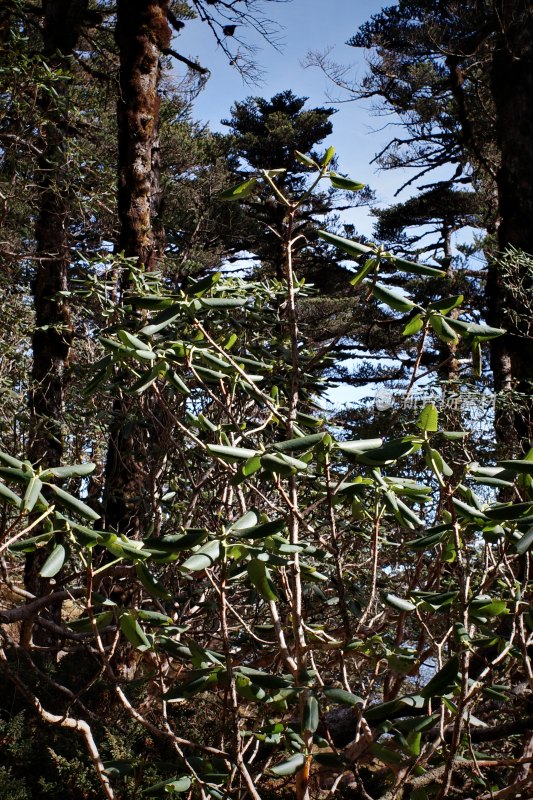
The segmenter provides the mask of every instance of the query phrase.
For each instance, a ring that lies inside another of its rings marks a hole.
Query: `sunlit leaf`
[[[282,777],[292,775],[301,769],[305,763],[306,758],[304,754],[300,753],[293,756],[289,759],[276,765],[276,766],[270,768],[271,773],[278,777]]]
[[[52,578],[60,571],[65,561],[66,551],[64,546],[58,543],[54,548],[40,570],[39,575],[43,578]]]
[[[247,571],[249,579],[261,597],[265,600],[270,601],[277,600],[278,596],[275,589],[265,562],[255,559],[253,559],[247,563]]]
[[[217,195],[217,199],[224,201],[236,201],[245,199],[251,195],[255,189],[257,182],[257,178],[253,177],[247,180],[225,190],[221,192]]]
[[[162,791],[167,794],[182,793],[187,791],[190,789],[192,782],[190,776],[182,776],[182,777],[171,780],[162,781],[147,788],[141,792],[142,795],[150,797],[151,796],[160,797]]]
[[[203,570],[213,566],[219,560],[221,553],[221,544],[220,540],[213,540],[199,548],[201,549],[188,558],[181,566],[181,571],[186,572],[193,572]]]
[[[314,694],[309,694],[306,699],[304,707],[303,718],[303,729],[313,733],[317,730],[319,723],[319,706],[317,698]]]
[[[100,519],[100,514],[99,514],[87,505],[77,498],[73,496],[54,484],[47,484],[57,497],[59,502],[86,519],[92,520],[94,521]]]
[[[323,690],[326,697],[331,702],[340,704],[353,706],[361,704],[361,706],[364,702],[363,698],[357,695],[340,688],[328,687]]]
[[[434,432],[438,430],[438,411],[435,405],[429,402],[423,409],[417,421],[417,426],[427,432]]]
[[[358,182],[346,177],[341,176],[334,172],[330,172],[329,175],[330,180],[333,187],[339,189],[346,191],[357,191],[361,190],[365,188],[365,184]]]
[[[403,598],[398,597],[395,595],[390,593],[386,593],[383,597],[384,602],[391,607],[402,612],[410,612],[416,610],[416,605],[409,601]]]
[[[408,311],[415,307],[415,303],[408,299],[401,293],[379,283],[375,283],[372,290],[373,294],[379,301],[384,303],[394,310],[404,312]]]

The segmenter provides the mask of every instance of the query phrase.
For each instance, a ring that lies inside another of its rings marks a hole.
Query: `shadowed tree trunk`
[[[43,119],[40,138],[40,154],[36,174],[36,183],[39,196],[39,208],[35,228],[36,250],[36,268],[32,287],[35,315],[35,327],[32,339],[33,360],[29,398],[30,426],[28,457],[36,465],[44,467],[60,465],[63,453],[62,431],[65,372],[72,340],[72,329],[67,299],[59,293],[67,290],[70,259],[68,235],[69,203],[69,183],[67,159],[69,82],[65,78],[70,68],[70,58],[79,38],[88,0],[43,0],[43,54],[52,70],[61,70],[62,75],[47,88],[42,89],[40,97]],[[47,553],[42,549],[27,555],[24,586],[36,596],[48,591],[48,580],[41,579],[38,574]],[[41,631],[35,631],[35,643],[46,644],[49,638]],[[23,631],[23,640],[28,644],[31,636],[31,622]]]
[[[497,34],[491,70],[491,87],[496,110],[496,124],[501,160],[497,176],[500,223],[498,231],[499,251],[503,253],[514,247],[533,257],[533,5],[530,0],[495,0],[496,17],[501,27]],[[496,419],[498,437],[511,454],[520,455],[531,447],[533,432],[533,405],[530,398],[533,378],[533,340],[525,334],[519,320],[531,312],[531,287],[518,272],[516,282],[503,275],[497,262],[490,269],[487,290],[489,321],[506,329],[508,334],[492,342],[491,361],[496,391],[514,389],[518,394],[512,404],[503,406]],[[518,287],[522,287],[529,296],[523,296]]]
[[[159,166],[159,99],[160,55],[170,44],[171,33],[167,18],[169,0],[119,0],[117,7],[116,39],[120,60],[120,91],[117,109],[118,133],[118,211],[120,228],[116,251],[136,260],[144,270],[153,270],[162,254],[164,233],[160,219],[161,197]],[[108,449],[104,503],[106,525],[114,530],[140,536],[153,522],[153,487],[161,457],[155,453],[158,433],[153,430],[153,406],[147,392],[138,403],[120,395],[114,403],[114,419]],[[128,289],[128,274],[123,274],[120,283],[121,294]]]

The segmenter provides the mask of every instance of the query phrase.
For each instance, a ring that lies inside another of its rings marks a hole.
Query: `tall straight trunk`
[[[167,19],[169,0],[118,0],[115,38],[119,49],[120,65],[120,94],[117,106],[118,138],[118,211],[120,226],[117,249],[128,257],[136,257],[146,270],[152,270],[161,256],[163,232],[159,217],[161,202],[159,144],[159,115],[160,101],[158,90],[160,75],[160,53],[170,45],[171,32]]]
[[[497,178],[500,223],[498,231],[498,243],[501,254],[513,247],[533,256],[533,3],[529,0],[495,0],[496,17],[500,26],[496,38],[491,73],[491,88],[496,110],[496,124],[501,160]],[[487,300],[490,323],[506,328],[507,334],[492,342],[491,359],[496,391],[514,389],[513,402],[503,404],[497,415],[496,426],[499,440],[511,454],[519,455],[531,447],[533,435],[533,404],[531,398],[533,383],[533,340],[525,335],[519,321],[531,310],[531,297],[525,297],[505,280],[496,261],[490,268],[487,286]],[[518,285],[522,284],[523,278],[517,266]],[[532,290],[526,282],[525,289],[529,296]],[[523,302],[528,300],[529,310]]]
[[[159,107],[160,53],[170,45],[171,32],[167,19],[169,0],[118,0],[115,36],[120,57],[120,92],[117,107],[118,135],[118,214],[120,227],[116,251],[136,260],[144,270],[153,270],[162,254],[164,234],[160,218],[161,203],[159,145]],[[106,525],[114,530],[140,536],[150,527],[153,515],[153,486],[158,467],[157,442],[160,438],[150,423],[154,413],[153,404],[147,395],[135,403],[129,397],[119,396],[114,405],[114,419],[108,447],[104,507]],[[120,284],[122,292],[128,288],[128,275],[123,275]]]
[[[36,269],[32,287],[35,316],[35,327],[32,338],[33,359],[29,397],[30,425],[28,458],[39,467],[56,466],[61,462],[63,451],[62,427],[64,398],[65,370],[72,342],[72,329],[67,299],[61,293],[67,290],[70,259],[68,232],[69,211],[67,161],[68,125],[68,82],[64,79],[70,68],[70,59],[80,35],[87,0],[43,0],[43,54],[52,70],[61,70],[62,76],[49,87],[53,92],[42,89],[40,99],[43,117],[40,139],[40,154],[36,175],[39,208],[35,229],[36,251]],[[26,562],[25,587],[36,596],[46,591],[48,582],[38,575],[45,553],[41,550],[28,555]],[[31,625],[24,633],[28,644]]]

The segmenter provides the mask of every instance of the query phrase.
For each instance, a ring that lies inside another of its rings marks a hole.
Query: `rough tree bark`
[[[171,33],[167,18],[169,0],[118,0],[115,36],[120,56],[120,93],[117,106],[118,134],[118,213],[120,226],[116,251],[136,260],[146,270],[153,270],[162,254],[165,234],[160,219],[161,202],[159,150],[159,117],[160,99],[158,93],[161,52],[169,48]],[[150,436],[151,399],[147,395],[135,405],[128,397],[118,397],[114,405],[114,419],[108,447],[104,508],[106,525],[114,530],[139,536],[151,525],[153,513],[153,486],[157,457],[153,452],[158,440]],[[122,293],[128,289],[128,274],[124,273],[119,284]]]
[[[88,0],[43,0],[43,55],[52,70],[62,70],[62,77],[53,82],[54,93],[42,89],[40,97],[43,119],[40,135],[40,156],[36,172],[39,207],[35,228],[36,251],[35,274],[32,287],[35,316],[35,327],[32,338],[33,361],[29,396],[30,426],[28,456],[34,465],[43,467],[60,465],[63,453],[62,431],[65,373],[72,341],[72,328],[67,299],[59,293],[67,290],[70,259],[68,232],[69,211],[67,149],[68,137],[68,82],[64,77],[70,69],[70,59],[80,35]],[[37,597],[48,590],[48,582],[37,575],[47,554],[42,550],[28,554],[26,562],[25,587]],[[23,631],[23,638],[28,644],[31,634],[31,622]]]
[[[499,216],[498,243],[501,254],[512,247],[533,256],[533,80],[533,5],[530,0],[495,0],[494,6],[497,31],[491,69],[491,88],[496,110],[496,126],[501,160],[497,177]],[[487,285],[487,299],[489,322],[507,329],[507,335],[492,341],[491,360],[496,391],[513,389],[521,395],[511,405],[505,405],[497,415],[496,424],[499,441],[506,447],[511,455],[520,455],[530,448],[533,435],[533,405],[531,398],[533,375],[533,341],[524,335],[520,325],[515,322],[529,312],[522,296],[507,283],[496,260],[490,267]],[[517,275],[519,285],[523,285],[522,276]],[[532,288],[525,283],[526,292]]]

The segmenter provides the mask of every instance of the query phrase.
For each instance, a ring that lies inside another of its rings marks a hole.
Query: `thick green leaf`
[[[139,360],[144,361],[152,361],[156,359],[158,355],[154,351],[147,349],[137,349],[134,353],[135,357]]]
[[[460,500],[456,497],[452,497],[452,502],[460,516],[467,519],[476,520],[486,520],[488,519],[482,511]]]
[[[436,526],[436,528],[433,532],[429,533],[422,537],[413,540],[406,544],[408,548],[417,551],[423,551],[431,548],[439,544],[448,534],[451,529],[447,526]]]
[[[46,560],[39,573],[40,577],[45,578],[52,578],[58,573],[64,564],[66,553],[65,547],[59,543],[54,548]]]
[[[344,445],[347,443],[339,444],[339,448],[348,455],[350,460],[371,466],[385,466],[393,463],[397,460],[411,453],[419,447],[419,443],[409,440],[405,441],[399,440],[393,440],[379,447],[368,449],[358,453],[354,446],[349,449]]]
[[[171,626],[174,630],[173,619],[167,615],[160,612],[152,611],[144,609],[137,610],[138,619],[146,622],[151,625],[159,627],[163,626]]]
[[[241,665],[236,668],[237,671],[248,677],[256,684],[266,689],[282,689],[292,687],[295,685],[292,676],[283,676],[271,674],[252,668],[246,667]]]
[[[479,341],[486,341],[500,336],[504,334],[506,330],[491,327],[486,325],[480,325],[451,318],[448,318],[448,323],[451,328],[463,336],[476,338]]]
[[[119,626],[121,631],[131,644],[136,648],[150,648],[150,642],[138,622],[136,617],[131,612],[125,611],[120,614],[119,621]]]
[[[533,476],[533,461],[526,459],[520,460],[507,460],[499,461],[498,465],[511,472],[517,474],[524,474]]]
[[[530,516],[533,512],[533,501],[520,503],[495,505],[485,510],[485,517],[492,520],[501,521],[513,521],[518,520],[522,517]]]
[[[335,147],[331,146],[327,148],[327,149],[324,156],[321,161],[321,165],[323,168],[328,166],[331,162],[335,154]]]
[[[313,733],[317,730],[319,723],[319,704],[315,694],[309,694],[305,702],[302,725],[303,729]]]
[[[8,467],[0,466],[0,476],[8,480],[13,480],[24,485],[26,485],[28,481],[29,475],[27,471],[19,469],[12,467]]]
[[[458,333],[451,327],[443,316],[436,314],[430,314],[429,319],[430,324],[440,340],[446,343],[456,343],[458,340]]]
[[[449,607],[458,596],[458,591],[442,592],[411,591],[411,596],[417,599],[417,603],[423,610],[436,611]]]
[[[228,533],[232,533],[235,537],[253,540],[259,540],[273,535],[283,530],[286,525],[286,522],[284,518],[278,518],[267,522],[249,527],[236,529],[232,526],[228,531]]]
[[[196,676],[185,683],[177,685],[164,694],[163,698],[169,702],[187,699],[216,685],[219,679],[221,671],[220,667],[209,668],[205,669],[197,670],[192,674]]]
[[[500,616],[503,614],[507,613],[508,609],[506,601],[492,598],[488,596],[486,597],[478,597],[473,599],[470,604],[470,612],[472,616],[477,618],[484,617],[490,618]]]
[[[324,439],[325,433],[318,433],[291,439],[274,444],[274,449],[280,452],[291,452],[310,449],[314,447]]]
[[[341,176],[334,172],[330,172],[329,175],[330,180],[333,187],[339,189],[346,191],[359,191],[365,188],[365,184],[360,183],[353,180],[349,178]]]
[[[46,481],[51,477],[55,477],[61,479],[68,479],[76,477],[84,477],[92,473],[96,466],[94,463],[86,462],[88,463],[51,468],[44,470],[39,476],[41,480]]]
[[[354,454],[358,455],[366,451],[374,450],[381,447],[383,443],[383,439],[368,439],[366,440],[358,440],[338,442],[337,445],[338,449],[348,454]]]
[[[362,255],[374,254],[378,253],[375,247],[370,247],[337,235],[328,232],[320,229],[318,232],[319,237],[330,244],[334,245],[345,252],[354,257],[358,257]]]
[[[186,533],[166,535],[162,537],[150,537],[144,541],[145,548],[152,557],[165,561],[170,556],[175,556],[184,550],[190,549],[201,544],[206,539],[208,534],[207,530],[199,528],[200,529],[186,529]]]
[[[464,300],[464,295],[458,295],[447,298],[442,299],[438,301],[433,302],[428,305],[428,309],[437,311],[445,315],[462,304]]]
[[[0,461],[2,461],[10,467],[17,469],[21,469],[23,466],[23,462],[0,450]]]
[[[135,571],[138,578],[150,595],[163,599],[167,599],[171,596],[164,586],[148,569],[145,564],[138,562],[135,565]]]
[[[200,302],[203,307],[210,308],[221,308],[225,309],[230,308],[236,308],[244,306],[248,302],[246,298],[224,297],[214,297],[212,298],[201,298]]]
[[[318,169],[319,165],[313,159],[297,150],[295,149],[294,154],[297,160],[305,166],[310,167],[308,168]]]
[[[423,326],[423,317],[419,314],[417,314],[409,320],[404,327],[402,331],[402,336],[411,336],[419,332]]]
[[[184,572],[193,572],[203,570],[213,566],[219,559],[221,555],[221,544],[220,540],[212,540],[201,547],[200,550],[188,558],[182,565],[180,570]]]
[[[376,283],[373,288],[373,294],[379,301],[384,303],[394,310],[404,312],[410,311],[411,309],[415,307],[415,303],[408,299],[401,293],[379,283]]]
[[[383,703],[377,704],[365,710],[364,715],[366,720],[371,724],[379,724],[385,721],[408,715],[412,709],[421,710],[426,706],[426,699],[420,694],[416,695],[407,695],[394,700]]]
[[[261,457],[261,465],[266,471],[276,473],[283,477],[291,475],[298,471],[307,470],[308,466],[305,462],[284,455],[280,453],[279,455],[271,454],[266,454]]]
[[[327,699],[334,703],[353,706],[363,704],[364,700],[359,696],[340,688],[330,687],[324,689],[324,693]]]
[[[472,357],[472,369],[473,373],[476,378],[480,378],[482,374],[482,355],[481,346],[479,340],[475,339],[472,343],[472,349],[471,347]]]
[[[218,272],[209,274],[199,279],[194,278],[189,276],[187,280],[187,294],[193,296],[199,297],[219,283],[222,277],[222,274],[219,270]]]
[[[238,694],[245,699],[254,702],[261,702],[267,698],[267,694],[264,689],[251,681],[248,677],[241,674],[236,674],[235,679],[235,686]]]
[[[394,255],[390,253],[386,253],[382,256],[396,266],[400,267],[402,272],[433,277],[444,277],[447,273],[440,269],[417,263],[408,260]]]
[[[241,531],[256,526],[259,520],[258,513],[254,510],[250,510],[233,522],[232,522],[227,532]]]
[[[286,760],[269,769],[271,773],[278,777],[283,777],[292,775],[301,769],[305,763],[306,758],[303,753],[299,753]]]
[[[457,655],[453,655],[450,659],[430,680],[421,691],[422,696],[426,698],[439,697],[450,692],[455,686],[459,671],[459,659]]]
[[[4,484],[0,481],[0,499],[7,500],[10,504],[16,506],[14,507],[20,508],[22,504],[22,500],[10,489]]]
[[[352,286],[358,286],[370,272],[376,268],[377,263],[377,258],[373,257],[367,259],[365,263],[361,269],[357,271],[353,278],[349,281]]]
[[[26,491],[22,500],[22,509],[29,512],[33,509],[39,497],[43,484],[39,477],[35,476],[32,476],[27,485]]]
[[[442,476],[450,477],[453,475],[453,471],[445,461],[439,451],[428,446],[425,446],[425,458],[427,466],[437,475],[440,480],[442,480]]]
[[[9,551],[15,553],[20,553],[33,552],[43,545],[49,542],[54,533],[46,533],[13,542],[9,547]]]
[[[264,600],[273,601],[278,599],[269,571],[264,562],[257,559],[253,559],[247,563],[247,571],[249,579],[259,594]]]
[[[256,472],[261,469],[261,456],[257,455],[245,461],[241,468],[240,467],[243,477],[248,477]]]
[[[513,546],[515,551],[521,555],[527,552],[533,544],[533,526],[517,541],[515,541]]]
[[[397,766],[401,765],[405,761],[405,757],[397,751],[376,742],[370,745],[370,752],[385,764]]]
[[[142,328],[141,332],[148,336],[152,336],[162,330],[173,322],[179,317],[183,310],[183,304],[172,304],[170,307],[166,308],[160,313],[147,325]]]
[[[61,504],[66,506],[80,515],[85,518],[94,521],[100,519],[100,515],[87,505],[81,501],[54,484],[47,484],[57,497],[60,503]]]
[[[219,445],[215,445],[207,444],[207,451],[216,456],[227,463],[233,463],[239,461],[245,461],[256,456],[257,455],[257,451],[246,448],[242,448]]]
[[[190,390],[177,373],[177,372],[169,368],[168,368],[165,374],[165,377],[172,387],[182,394],[188,396],[191,394]]]
[[[165,361],[158,361],[152,368],[141,375],[127,390],[128,394],[139,395],[146,391],[149,387],[153,385],[157,379],[166,373],[166,368],[167,366]]]
[[[68,627],[77,632],[89,632],[93,630],[91,619],[88,617],[81,617],[81,618],[67,622]],[[114,620],[114,611],[110,610],[95,615],[93,617],[96,628],[100,631],[108,626]]]
[[[402,598],[390,593],[386,593],[383,597],[385,604],[402,612],[410,612],[415,610],[416,606],[411,602],[403,598]]]
[[[143,350],[147,348],[147,343],[125,330],[119,330],[117,333],[118,337],[122,342],[123,344],[136,350]]]
[[[255,189],[257,182],[257,178],[253,177],[247,180],[225,190],[216,195],[218,199],[224,201],[236,201],[245,199],[252,194]]]
[[[438,411],[435,405],[429,402],[423,409],[417,420],[417,426],[422,430],[426,432],[436,432],[438,429]]]
[[[125,298],[129,303],[135,307],[150,310],[157,310],[164,309],[175,303],[177,298],[168,296],[164,297],[155,294],[151,295],[132,295]]]
[[[167,794],[182,793],[188,791],[191,786],[191,778],[188,776],[184,776],[171,780],[166,780],[153,785],[142,791],[141,794],[147,796],[161,796],[161,792],[163,791]]]

